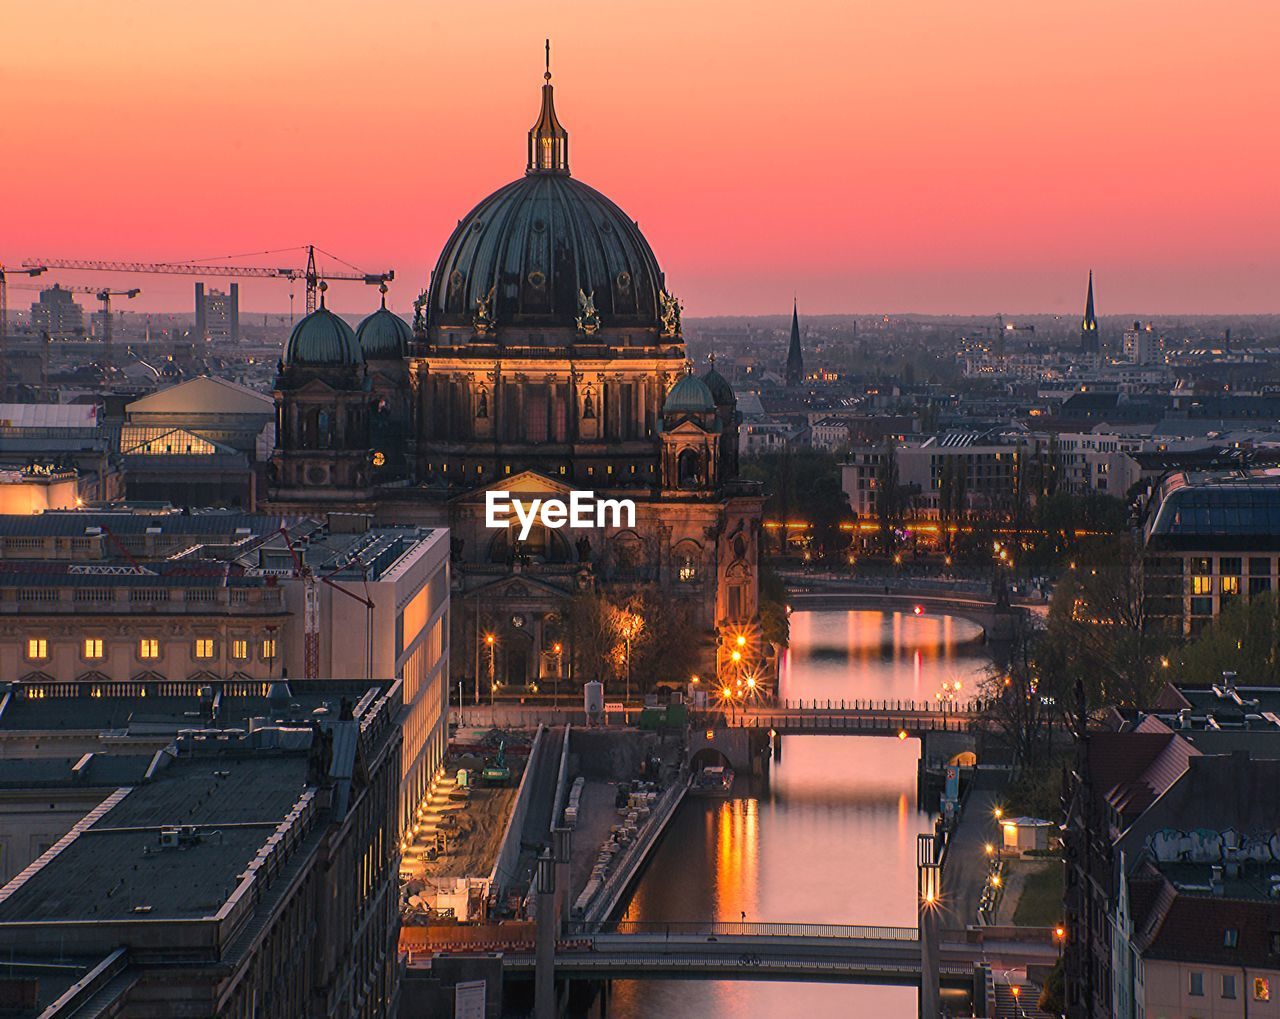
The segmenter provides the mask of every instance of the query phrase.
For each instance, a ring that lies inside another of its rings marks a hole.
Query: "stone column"
[[[557,1019],[554,962],[557,931],[555,896],[555,862],[549,850],[545,850],[537,862],[535,878],[536,899],[535,1006],[535,1019]]]
[[[566,934],[571,917],[571,882],[570,867],[572,836],[572,828],[555,826],[558,818],[553,818],[552,832],[555,864],[555,876],[558,919],[557,929],[562,935]]]

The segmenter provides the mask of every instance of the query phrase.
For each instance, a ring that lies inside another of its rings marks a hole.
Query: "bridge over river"
[[[918,986],[921,979],[921,949],[917,927],[868,927],[828,924],[701,922],[672,923],[618,922],[573,926],[556,944],[554,967],[558,979],[704,978],[868,983]],[[1038,964],[1052,964],[1058,956],[1050,931],[1037,929],[973,928],[965,931],[942,931],[939,940],[939,977],[944,986],[971,988],[979,966],[996,973]],[[535,970],[536,954],[532,943],[518,942],[493,948],[501,953],[504,973],[531,975]],[[428,965],[427,960],[411,956],[409,967]]]

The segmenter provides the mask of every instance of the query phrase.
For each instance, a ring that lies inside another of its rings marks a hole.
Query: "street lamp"
[[[485,642],[488,652],[488,667],[490,691],[490,697],[491,709],[494,705],[495,665],[496,639],[495,634],[489,633],[485,633]]]

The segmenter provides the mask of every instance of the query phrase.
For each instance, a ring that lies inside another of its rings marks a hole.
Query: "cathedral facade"
[[[615,203],[569,174],[568,135],[556,117],[549,72],[538,119],[529,133],[526,173],[483,200],[457,223],[416,306],[412,327],[383,306],[354,330],[323,306],[296,325],[279,368],[275,392],[278,437],[269,480],[271,509],[306,513],[324,507],[370,513],[380,522],[422,523],[451,528],[455,680],[491,669],[502,683],[529,685],[563,672],[566,603],[579,592],[597,592],[616,604],[641,591],[656,592],[693,622],[702,637],[700,670],[724,678],[759,668],[758,549],[763,497],[757,485],[737,480],[738,418],[732,387],[715,369],[693,374],[681,334],[681,309],[639,227]],[[574,490],[635,502],[634,525],[584,528],[535,526],[521,542],[513,529],[487,527],[486,498],[495,489],[524,500],[567,497]],[[485,642],[501,648],[501,663],[486,660]]]

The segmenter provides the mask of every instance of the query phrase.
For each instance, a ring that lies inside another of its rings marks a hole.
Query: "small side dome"
[[[406,357],[413,335],[411,327],[400,317],[386,308],[384,303],[382,307],[359,323],[355,334],[364,357],[368,359],[384,359]]]
[[[664,414],[690,414],[715,412],[715,401],[711,391],[703,380],[688,372],[672,388],[667,396],[662,409]]]
[[[293,329],[285,349],[284,363],[288,366],[358,366],[363,364],[363,357],[354,330],[342,319],[322,305],[318,310],[304,317]]]
[[[731,385],[713,366],[702,377],[703,382],[711,393],[717,407],[736,406],[736,398]]]

